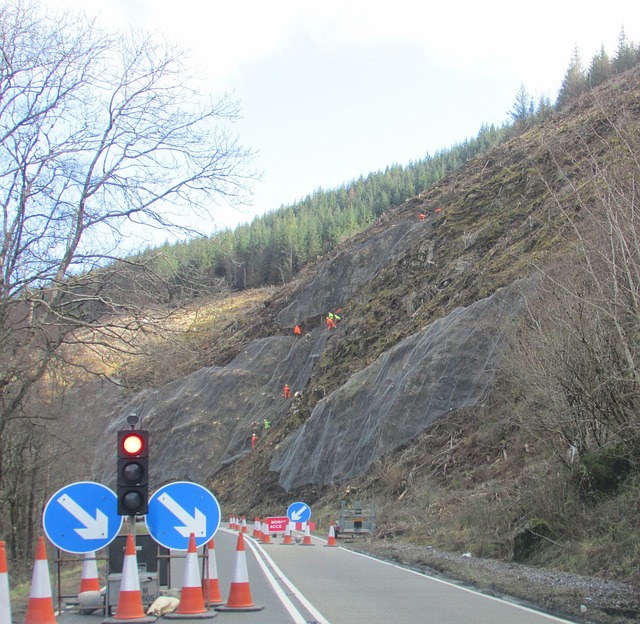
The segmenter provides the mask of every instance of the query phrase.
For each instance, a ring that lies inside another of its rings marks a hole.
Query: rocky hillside
[[[293,282],[262,294],[261,304],[237,315],[232,330],[219,331],[210,364],[159,386],[113,399],[94,465],[94,477],[105,483],[114,482],[113,439],[129,413],[136,411],[153,436],[152,476],[156,485],[186,478],[210,486],[220,498],[223,511],[250,514],[282,513],[285,503],[304,497],[325,518],[336,514],[341,499],[355,496],[380,502],[381,536],[411,533],[414,539],[433,539],[455,509],[470,504],[470,496],[511,497],[522,472],[553,460],[533,453],[533,441],[520,439],[514,427],[496,419],[500,411],[496,375],[513,324],[536,285],[536,268],[554,265],[566,254],[573,230],[566,213],[579,215],[591,199],[587,191],[596,163],[605,161],[620,142],[620,128],[640,123],[640,72],[621,75],[525,134],[460,168],[424,193],[385,214],[370,229],[342,243],[336,251],[307,267]],[[471,529],[460,527],[456,537],[449,536],[446,546],[475,547],[490,556],[508,556],[512,535],[477,536]],[[329,311],[342,316],[335,329],[327,329],[324,320]],[[528,513],[521,510],[503,526],[511,528]],[[437,522],[418,517],[429,508]],[[486,527],[487,519],[476,509],[478,525]],[[291,386],[292,398],[283,398],[283,384]],[[302,327],[302,337],[292,333],[296,323]],[[259,440],[253,450],[250,439],[255,431]]]

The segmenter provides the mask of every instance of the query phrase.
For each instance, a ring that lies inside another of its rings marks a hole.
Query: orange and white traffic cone
[[[129,533],[127,536],[116,612],[114,616],[103,620],[103,624],[110,624],[123,621],[132,622],[155,622],[156,618],[146,615],[143,608],[137,560],[135,543],[133,534]]]
[[[258,611],[265,608],[261,605],[255,605],[252,600],[248,576],[244,543],[244,535],[239,532],[237,543],[229,595],[226,604],[214,607],[216,611]]]
[[[264,544],[272,544],[271,539],[269,531],[268,524],[267,523],[263,523],[262,528],[262,532],[261,543]]]
[[[241,521],[241,531],[244,533],[248,533],[248,528],[246,522],[246,517],[244,516],[242,516]]]
[[[211,605],[225,604],[221,596],[220,592],[215,551],[214,539],[212,537],[207,546],[207,574],[205,579],[203,579],[203,588],[205,600]]]
[[[302,541],[300,545],[307,546],[314,546],[314,545],[311,539],[310,530],[309,525],[305,523],[305,534]]]
[[[330,524],[328,539],[326,546],[330,547],[334,547],[338,546],[335,535],[334,521],[332,520]]]
[[[252,537],[255,539],[261,539],[262,535],[262,527],[260,519],[257,515],[254,520],[254,525]]]
[[[203,594],[198,564],[198,556],[194,533],[190,533],[188,548],[185,563],[183,581],[181,592],[180,601],[176,611],[172,613],[165,614],[165,619],[211,619],[216,617],[217,613],[208,611],[204,604]]]
[[[24,624],[54,624],[56,620],[53,605],[52,594],[49,570],[47,561],[45,541],[43,537],[39,537],[32,577],[29,601],[25,618]]]
[[[292,540],[291,528],[291,524],[292,523],[288,522],[285,531],[284,538],[282,544],[283,545],[295,545],[293,539]]]
[[[8,573],[5,546],[5,541],[0,541],[0,622],[4,624],[10,624],[12,620],[11,618],[10,599]]]
[[[82,569],[82,573],[78,598],[79,609],[92,611],[103,607],[102,598],[99,578],[98,577],[97,565],[94,551],[85,554]]]

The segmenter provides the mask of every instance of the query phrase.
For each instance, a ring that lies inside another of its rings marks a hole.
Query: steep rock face
[[[282,310],[278,316],[278,322],[284,327],[290,327],[303,320],[326,314],[348,302],[356,290],[368,282],[387,266],[395,255],[401,255],[414,244],[422,224],[406,218],[404,221],[391,225],[379,234],[370,236],[338,254],[333,258],[318,265],[316,275],[299,289],[293,301]],[[422,230],[427,230],[426,223]]]
[[[475,405],[482,399],[493,377],[493,372],[502,352],[506,328],[522,308],[524,288],[530,287],[530,281],[521,281],[465,308],[460,308],[406,339],[380,357],[372,364],[352,377],[340,388],[318,404],[305,424],[281,445],[272,461],[270,469],[280,473],[279,484],[287,490],[307,484],[326,484],[362,474],[377,458],[397,448],[417,435],[429,424],[449,411]]]
[[[153,453],[151,471],[156,486],[176,478],[204,482],[224,465],[250,452],[252,431],[261,434],[263,420],[268,419],[274,427],[286,414],[290,404],[282,398],[282,387],[286,382],[294,393],[305,389],[313,371],[333,333],[317,322],[317,318],[347,302],[354,292],[368,282],[395,257],[401,255],[428,231],[429,225],[407,219],[384,229],[374,236],[365,237],[357,244],[342,251],[330,260],[320,263],[315,277],[302,285],[278,316],[276,331],[305,321],[307,333],[302,337],[277,335],[252,341],[227,366],[204,368],[156,390],[140,392],[116,415],[108,427],[103,444],[97,451],[93,473],[105,483],[112,483],[116,477],[109,445],[118,429],[125,427],[127,415],[134,412],[140,416],[142,425],[153,432]]]
[[[519,312],[529,281],[521,281],[465,308],[460,308],[399,343],[316,405],[308,421],[280,445],[269,468],[279,473],[279,483],[286,491],[305,484],[324,484],[360,475],[378,458],[407,442],[433,421],[452,410],[476,405],[486,393],[502,350],[506,326]],[[180,478],[205,483],[220,467],[250,452],[252,431],[263,436],[262,423],[267,418],[275,427],[286,415],[291,402],[281,396],[284,382],[295,392],[306,387],[314,366],[333,333],[320,326],[302,338],[279,336],[253,341],[226,367],[208,367],[154,391],[137,394],[112,423],[96,458],[93,472],[106,484],[115,480],[114,465],[110,453],[115,431],[124,427],[127,414],[137,412],[144,426],[153,432],[152,474],[155,486]]]
[[[252,432],[264,436],[263,421],[267,418],[274,428],[287,414],[291,403],[282,397],[282,388],[286,382],[294,393],[305,390],[317,363],[336,334],[317,322],[319,317],[348,302],[395,261],[406,256],[413,249],[431,245],[433,221],[418,222],[414,217],[380,224],[376,234],[365,236],[318,265],[314,276],[302,284],[278,314],[275,332],[304,321],[306,333],[303,337],[276,335],[251,341],[227,366],[204,368],[156,390],[137,393],[112,420],[95,457],[94,474],[104,483],[112,483],[116,476],[110,450],[115,431],[126,426],[126,416],[134,411],[140,416],[142,425],[153,432],[151,470],[154,486],[180,478],[204,483],[226,464],[250,452]],[[359,475],[377,458],[411,439],[437,418],[451,410],[475,404],[485,394],[502,343],[505,324],[516,314],[520,304],[520,288],[514,286],[465,308],[459,308],[405,339],[378,358],[372,365],[344,380],[344,384],[315,407],[309,421],[281,445],[271,463],[271,470],[280,472],[279,483],[285,490],[309,483],[322,484]]]
[[[275,426],[287,411],[290,403],[282,395],[283,384],[288,383],[293,392],[306,385],[317,357],[328,337],[325,328],[319,328],[301,338],[278,336],[253,341],[225,367],[208,367],[154,391],[140,393],[131,400],[109,426],[102,445],[97,452],[93,471],[105,484],[115,481],[115,466],[111,453],[116,430],[126,427],[126,416],[134,411],[140,416],[142,426],[152,432],[153,451],[150,470],[156,486],[176,478],[204,482],[223,465],[250,451],[252,431],[260,433],[265,417]]]

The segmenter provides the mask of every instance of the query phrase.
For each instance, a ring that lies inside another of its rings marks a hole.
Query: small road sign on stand
[[[266,522],[267,526],[270,533],[285,533],[289,520],[287,517],[267,517]]]
[[[287,516],[291,522],[297,523],[298,522],[308,522],[311,516],[311,509],[306,503],[302,502],[295,502],[290,505],[287,510]]]
[[[108,545],[118,535],[124,519],[117,514],[117,495],[104,485],[92,482],[77,482],[58,490],[50,499],[46,505],[43,514],[43,528],[48,539],[57,547],[66,552],[82,554],[96,551]]]
[[[221,515],[219,503],[212,493],[202,486],[191,482],[176,482],[165,485],[155,492],[149,501],[149,509],[146,518],[146,523],[150,534],[157,543],[169,549],[187,551],[190,533],[194,533],[197,547],[204,545],[212,538],[219,527]]]

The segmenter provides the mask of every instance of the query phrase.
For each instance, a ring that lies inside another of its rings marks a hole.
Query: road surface
[[[380,624],[414,622],[425,624],[539,624],[566,623],[571,621],[530,609],[523,605],[491,597],[458,585],[366,556],[341,547],[326,547],[326,540],[312,537],[312,545],[284,545],[282,537],[272,538],[272,544],[262,544],[246,535],[245,540],[245,554],[252,600],[256,606],[265,606],[262,610],[249,613],[218,612],[214,621],[223,624],[247,623],[256,624],[361,624]],[[215,552],[220,588],[223,599],[228,597],[237,545],[237,532],[222,528],[215,535]],[[105,618],[101,612],[87,616],[63,612],[58,619],[62,624],[96,624]],[[203,620],[187,619],[181,621],[189,623]]]

